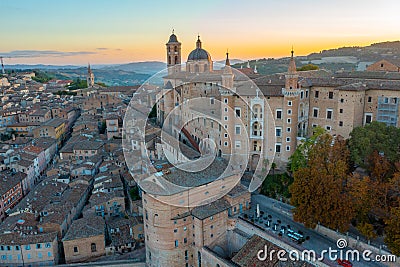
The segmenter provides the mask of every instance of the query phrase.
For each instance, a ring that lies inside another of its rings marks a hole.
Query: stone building
[[[144,191],[142,195],[143,200],[144,226],[146,249],[146,261],[149,266],[193,266],[201,266],[197,263],[201,261],[201,248],[209,245],[226,234],[228,229],[232,228],[234,224],[233,216],[245,210],[250,208],[250,192],[241,184],[234,186],[238,179],[232,176],[221,179],[216,179],[227,166],[223,158],[218,158],[208,167],[206,172],[190,173],[174,168],[161,177],[157,177],[162,185],[173,183],[181,187],[156,197],[146,191],[149,187],[144,180],[138,183]],[[202,164],[203,158],[193,162],[187,163],[186,167]],[[217,199],[208,203],[203,202],[208,197]],[[154,179],[157,175],[149,179]]]
[[[375,71],[394,72],[400,72],[400,61],[396,60],[395,62],[393,59],[389,60],[384,59],[370,65],[365,69],[368,71]]]
[[[87,217],[80,219],[74,221],[65,236],[62,240],[63,244],[66,263],[70,263],[81,262],[89,260],[105,255],[105,248],[106,228],[105,223],[103,218],[99,216],[93,216],[91,217]]]
[[[177,41],[176,35],[172,34],[167,44],[168,75],[164,76],[164,88],[159,96],[162,100],[157,103],[157,116],[159,124],[164,125],[165,120],[176,105],[182,106],[186,100],[201,97],[209,98],[211,103],[202,109],[194,108],[178,114],[188,121],[181,133],[175,128],[177,135],[172,130],[171,135],[182,140],[196,148],[205,139],[210,138],[214,141],[218,155],[225,156],[233,146],[244,147],[244,143],[249,142],[250,160],[246,169],[250,171],[255,170],[261,159],[273,160],[280,167],[284,168],[299,143],[312,134],[312,127],[320,126],[332,135],[347,138],[355,127],[364,125],[373,121],[380,121],[399,128],[399,115],[400,83],[399,64],[383,60],[370,65],[365,72],[344,72],[332,73],[323,70],[297,72],[293,50],[290,58],[287,72],[270,75],[262,75],[251,72],[246,76],[226,67],[214,69],[210,54],[203,47],[199,37],[196,43],[196,47],[189,55],[185,66],[178,65],[181,61],[181,43]],[[214,117],[223,123],[225,130],[210,121],[196,123],[192,118],[198,114]],[[251,91],[243,81],[244,77],[251,80],[260,90]],[[244,133],[249,133],[248,140],[238,140]],[[235,117],[241,117],[242,128],[238,126]],[[230,66],[228,55],[225,66]],[[186,130],[192,138],[183,135]],[[236,114],[229,114],[230,109],[234,110]],[[219,102],[227,105],[220,105],[215,105]],[[175,56],[170,59],[171,53]]]

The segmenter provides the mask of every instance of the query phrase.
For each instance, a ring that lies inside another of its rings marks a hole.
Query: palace
[[[292,50],[287,72],[270,75],[257,74],[247,68],[233,73],[231,68],[213,68],[213,62],[209,53],[204,49],[199,36],[196,43],[196,47],[189,55],[185,66],[181,65],[181,44],[173,33],[166,45],[167,51],[168,75],[164,78],[165,90],[170,90],[171,94],[165,94],[157,108],[159,122],[163,124],[165,118],[176,105],[181,105],[185,100],[197,97],[206,97],[218,100],[229,106],[236,114],[229,114],[215,103],[203,108],[202,112],[207,111],[222,122],[225,127],[222,132],[217,124],[210,121],[201,124],[191,123],[186,126],[196,143],[200,144],[203,139],[212,137],[221,156],[228,152],[235,143],[239,146],[240,140],[236,140],[245,130],[249,136],[248,144],[250,153],[250,161],[246,169],[250,171],[254,170],[260,158],[272,160],[283,169],[299,143],[311,134],[313,127],[320,126],[334,136],[348,138],[353,128],[364,125],[376,120],[399,128],[400,72],[377,71],[372,67],[363,72],[345,72],[331,73],[325,70],[305,71],[297,72],[293,50]],[[243,85],[244,76],[245,72],[248,77],[260,90],[263,97],[254,90],[250,91],[247,84]],[[240,117],[246,129],[240,129],[235,123],[235,117]],[[226,66],[230,66],[227,53]],[[229,93],[224,92],[224,88],[230,89]],[[261,151],[262,146],[269,151]]]
[[[390,125],[399,126],[400,73],[374,72],[331,73],[324,70],[297,72],[293,50],[289,59],[287,72],[270,75],[261,75],[249,68],[236,70],[231,68],[228,52],[224,67],[214,64],[209,53],[204,48],[199,36],[194,49],[188,56],[186,63],[182,65],[181,44],[173,32],[166,44],[168,72],[164,79],[164,86],[157,96],[157,121],[166,133],[162,144],[158,145],[158,160],[165,160],[189,170],[202,164],[209,154],[217,156],[206,171],[193,173],[174,167],[152,175],[147,179],[138,182],[143,191],[143,206],[146,247],[146,261],[148,266],[250,266],[255,257],[247,257],[255,244],[267,244],[273,246],[291,248],[271,236],[256,229],[239,215],[251,207],[251,196],[249,190],[238,182],[241,177],[234,171],[222,179],[216,178],[227,165],[228,161],[238,155],[243,155],[248,161],[246,166],[235,166],[250,173],[273,162],[283,169],[299,143],[312,134],[312,127],[321,126],[334,136],[348,138],[353,128],[367,124],[374,120],[384,122]],[[176,144],[171,140],[180,140]],[[305,262],[303,266],[312,266]],[[160,194],[153,195],[159,190]]]

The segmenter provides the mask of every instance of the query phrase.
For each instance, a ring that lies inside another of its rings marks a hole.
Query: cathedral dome
[[[211,61],[211,57],[209,53],[205,50],[201,48],[197,48],[191,52],[188,57],[188,60],[206,60]]]
[[[211,61],[211,57],[209,53],[201,47],[202,45],[200,39],[199,35],[196,44],[196,49],[195,49],[190,53],[188,57],[188,61],[191,60],[206,60]]]

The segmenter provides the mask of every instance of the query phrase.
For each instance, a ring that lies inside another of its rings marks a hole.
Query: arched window
[[[174,48],[174,52],[178,52],[178,47],[176,45]]]
[[[97,251],[96,244],[95,243],[91,243],[91,252],[96,252]]]
[[[172,57],[168,56],[168,64],[171,64],[171,58]]]
[[[175,56],[175,62],[173,63],[178,64],[179,63],[178,60],[178,56]]]

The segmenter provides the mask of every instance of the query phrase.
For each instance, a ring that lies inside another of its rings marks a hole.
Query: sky
[[[165,61],[166,50],[165,45],[173,28],[182,46],[182,61],[186,61],[188,53],[195,48],[196,39],[199,33],[204,47],[211,55],[213,60],[222,60],[228,48],[231,57],[244,60],[251,59],[289,56],[292,45],[296,55],[305,55],[327,49],[345,46],[362,46],[377,42],[399,40],[400,11],[400,0],[382,0],[378,1],[366,0],[246,0],[204,0],[200,1],[168,0],[149,0],[143,1],[129,0],[0,0],[0,18],[2,24],[0,34],[0,56],[4,57],[5,64],[68,64],[83,65],[88,63],[95,64],[112,64],[142,61]]]

